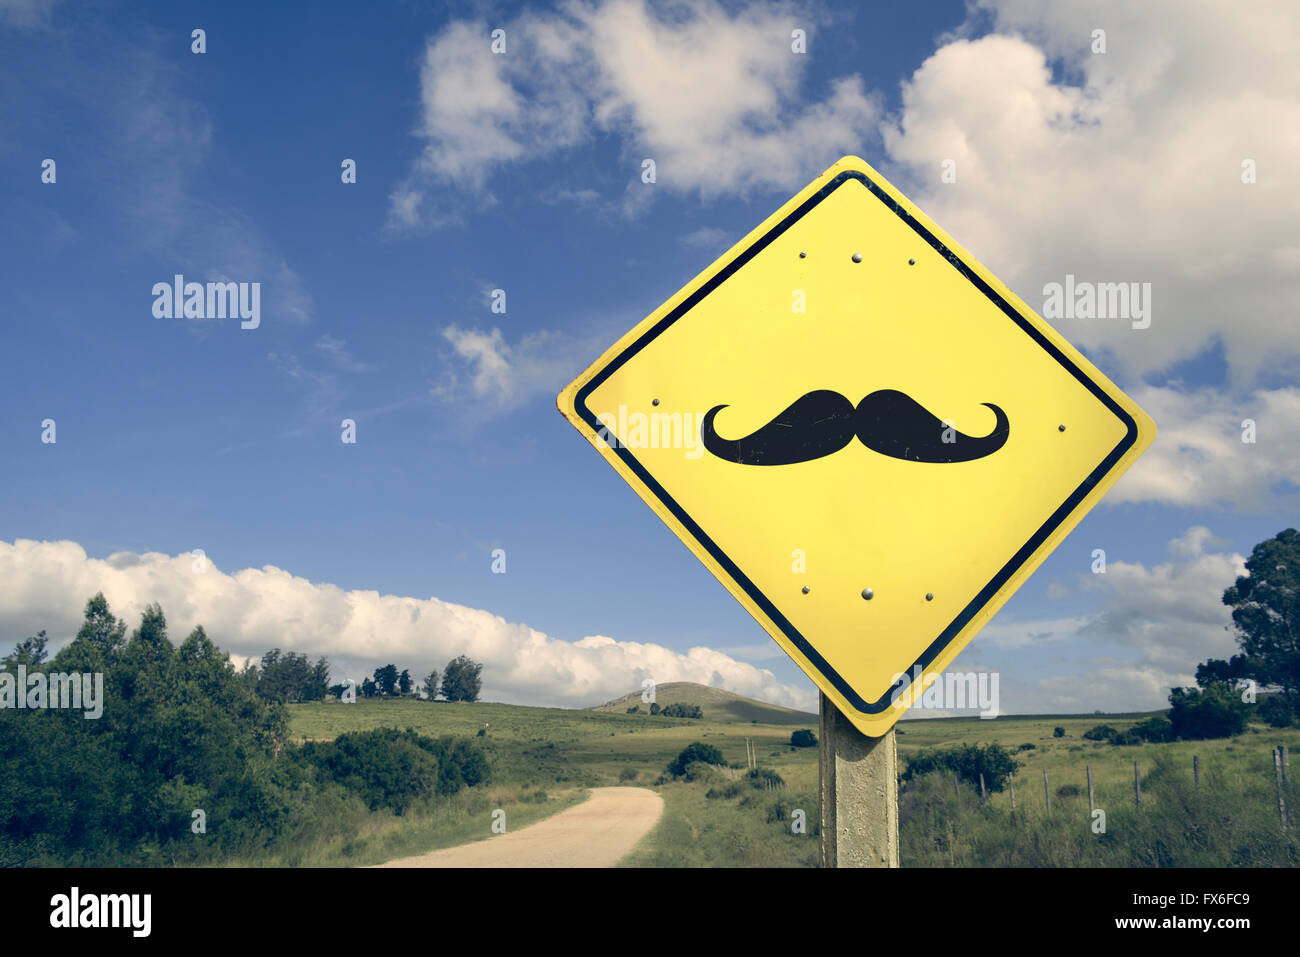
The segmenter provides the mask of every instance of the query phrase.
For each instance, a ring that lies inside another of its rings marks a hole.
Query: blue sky
[[[956,663],[1000,671],[1005,711],[1158,707],[1169,684],[1189,680],[1196,661],[1233,650],[1218,597],[1253,544],[1295,523],[1300,350],[1293,314],[1300,255],[1295,235],[1300,95],[1288,58],[1299,33],[1294,11],[1268,5],[1231,27],[1104,3],[1029,14],[1018,3],[897,5],[871,15],[854,4],[511,5],[321,4],[304,14],[256,4],[4,2],[0,5],[0,203],[6,211],[0,422],[6,453],[0,510],[0,564],[13,586],[0,602],[0,647],[42,627],[66,639],[87,596],[101,587],[122,614],[161,599],[176,633],[201,621],[221,646],[253,656],[274,644],[329,656],[350,674],[393,660],[420,673],[463,650],[487,661],[487,689],[502,700],[586,705],[655,680],[697,679],[804,707],[815,701],[810,682],[554,410],[555,393],[615,340],[843,153],[863,155],[1037,309],[1044,284],[1065,277],[1154,284],[1152,328],[1088,319],[1054,323],[1158,420],[1160,444],[1076,530]],[[174,276],[262,282],[262,323],[154,318],[151,287]],[[193,548],[213,563],[200,581],[189,576]],[[790,53],[790,29],[807,30],[808,54]],[[658,183],[639,182],[644,156],[658,159]],[[1093,548],[1106,549],[1107,576],[1090,575]],[[491,289],[507,291],[506,315],[489,311]],[[491,574],[492,549],[506,549],[508,573]],[[340,442],[341,419],[357,422],[357,444]],[[495,27],[506,29],[506,55],[488,50]],[[1240,442],[1245,417],[1259,422],[1256,443]],[[357,183],[339,181],[344,158],[357,161]],[[206,53],[191,53],[192,29],[206,30]],[[44,419],[56,420],[57,443],[40,442]],[[1090,51],[1096,27],[1107,29],[1107,52]],[[938,179],[945,158],[955,159],[957,183]],[[43,159],[56,160],[57,182],[41,182]],[[1243,159],[1256,161],[1258,181],[1242,182]]]

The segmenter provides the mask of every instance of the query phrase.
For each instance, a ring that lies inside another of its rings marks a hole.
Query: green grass
[[[298,739],[331,739],[344,731],[384,727],[411,728],[424,735],[474,736],[487,725],[485,736],[474,739],[486,749],[493,771],[493,780],[546,787],[560,785],[589,787],[620,784],[619,773],[628,767],[638,772],[637,784],[656,780],[669,762],[690,742],[699,740],[716,746],[728,762],[745,763],[745,737],[753,739],[765,764],[773,751],[816,766],[816,749],[790,750],[789,743],[792,727],[694,719],[676,719],[596,711],[529,707],[489,703],[445,703],[409,699],[393,701],[322,702],[290,706],[292,736]],[[815,719],[804,726],[816,729]]]
[[[1009,791],[991,794],[987,802],[943,775],[928,775],[901,792],[903,866],[1144,866],[1178,864],[1295,865],[1295,835],[1300,827],[1300,789],[1291,783],[1292,831],[1284,836],[1278,823],[1271,750],[1276,743],[1300,750],[1300,728],[1281,731],[1257,727],[1234,739],[1118,747],[1081,738],[1084,732],[1102,722],[1123,731],[1148,714],[910,720],[897,727],[901,763],[922,748],[999,743],[1024,764],[1015,779],[1017,806],[1012,816]],[[465,704],[363,700],[349,705],[333,702],[290,706],[292,734],[301,738],[331,738],[344,731],[382,727],[413,728],[423,734],[476,736],[489,755],[494,777],[487,790],[503,802],[513,829],[579,800],[583,788],[623,784],[654,787],[665,799],[665,816],[623,864],[630,866],[815,866],[818,858],[817,748],[792,749],[788,739],[797,726],[818,729],[814,715],[799,725],[747,723],[717,705],[700,720],[628,715],[621,709],[571,710],[484,703]],[[375,815],[361,833],[290,863],[371,863],[463,842],[483,826],[484,798],[475,790],[450,798],[438,821]],[[723,798],[734,772],[722,771],[709,781],[664,781],[664,767],[688,744],[697,740],[716,746],[730,764],[744,765],[746,736],[754,741],[760,765],[780,773],[787,786],[779,791],[738,790]],[[1090,831],[1085,768],[1091,765],[1097,804],[1107,811],[1107,836]],[[546,805],[526,805],[517,796],[540,787],[553,794]],[[1143,776],[1143,807],[1133,807],[1133,761]],[[791,834],[789,810],[803,809],[807,833]],[[1201,757],[1202,788],[1192,786],[1192,755]],[[1042,771],[1048,772],[1053,814],[1045,813]],[[1076,796],[1058,796],[1061,786],[1076,786]],[[1052,737],[1059,724],[1066,737]]]
[[[755,790],[742,778],[720,772],[703,781],[666,783],[658,788],[665,801],[665,812],[658,825],[619,866],[633,867],[816,867],[819,857],[817,748],[762,761],[760,766],[773,768],[784,777],[787,787],[773,791]],[[804,832],[794,833],[792,826],[796,809],[803,812]]]
[[[901,722],[898,742],[901,761],[921,749],[965,744],[1002,744],[1023,764],[1015,782],[1018,810],[1032,814],[1044,812],[1043,770],[1047,771],[1055,807],[1057,787],[1075,784],[1081,791],[1086,812],[1086,768],[1091,765],[1098,806],[1120,806],[1133,803],[1133,763],[1137,761],[1141,775],[1152,770],[1158,757],[1163,757],[1192,780],[1193,755],[1199,756],[1203,775],[1212,766],[1225,782],[1262,781],[1272,789],[1274,777],[1271,748],[1284,743],[1292,753],[1300,746],[1300,729],[1275,730],[1253,725],[1245,734],[1231,739],[1122,746],[1082,739],[1082,733],[1099,724],[1107,724],[1123,732],[1149,714],[1006,717],[988,720],[962,718]],[[991,797],[992,805],[1010,810],[1009,790]],[[1055,725],[1066,729],[1065,738],[1052,737]],[[1035,745],[1033,750],[1017,751],[1024,742]]]
[[[1295,866],[1300,863],[1300,818],[1293,810],[1289,832],[1281,831],[1272,748],[1284,743],[1292,753],[1300,746],[1300,729],[1275,730],[1255,725],[1234,739],[1119,746],[1083,739],[1081,734],[1099,723],[1124,731],[1148,714],[926,720],[901,723],[900,759],[924,747],[998,743],[1011,750],[1023,766],[1014,779],[1016,808],[1012,813],[1010,789],[992,794],[982,804],[975,789],[957,784],[951,775],[928,775],[901,791],[901,855],[903,866],[1223,866]],[[1095,805],[1106,813],[1106,834],[1094,834],[1088,802],[1087,769],[1092,769]],[[1300,795],[1293,770],[1289,776],[1288,805],[1293,808]],[[1142,806],[1135,805],[1134,761],[1142,779]],[[1201,787],[1194,783],[1193,756],[1200,758]],[[1044,770],[1052,800],[1050,816],[1044,791]],[[1055,725],[1066,729],[1065,738],[1052,737]],[[1033,750],[1016,750],[1023,742],[1036,745]]]

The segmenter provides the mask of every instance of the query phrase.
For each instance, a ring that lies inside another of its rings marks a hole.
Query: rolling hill
[[[691,682],[672,682],[655,686],[655,700],[661,707],[674,703],[694,704],[700,706],[705,721],[724,723],[757,723],[775,725],[796,725],[813,728],[817,727],[818,715],[799,711],[751,699],[720,689]],[[642,691],[636,690],[613,700],[589,709],[593,711],[623,713],[635,704],[645,710],[647,706],[641,700]]]

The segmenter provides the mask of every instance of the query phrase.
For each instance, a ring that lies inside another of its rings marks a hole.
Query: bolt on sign
[[[1049,325],[863,160],[841,159],[605,352],[558,396],[558,408],[850,720],[866,735],[882,736],[1149,445],[1156,434],[1153,421]]]

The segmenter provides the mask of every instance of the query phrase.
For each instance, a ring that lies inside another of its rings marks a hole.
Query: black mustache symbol
[[[976,460],[997,452],[1009,438],[1009,421],[1002,409],[991,403],[982,403],[998,417],[992,432],[982,437],[971,437],[952,429],[906,394],[895,390],[879,390],[868,395],[855,407],[847,398],[831,390],[816,390],[801,397],[767,424],[744,438],[730,440],[721,438],[714,429],[714,417],[728,405],[717,405],[706,414],[700,431],[704,446],[713,456],[742,465],[785,465],[810,461],[843,450],[856,435],[863,445],[879,453],[902,460],[930,463],[958,463]]]

